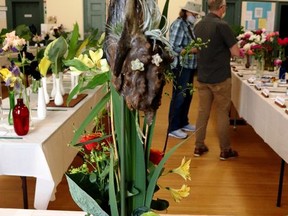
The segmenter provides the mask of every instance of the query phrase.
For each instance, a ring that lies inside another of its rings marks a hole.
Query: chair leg
[[[22,184],[23,200],[24,209],[28,209],[28,200],[27,185],[27,180],[26,176],[21,176],[20,179],[21,177]]]

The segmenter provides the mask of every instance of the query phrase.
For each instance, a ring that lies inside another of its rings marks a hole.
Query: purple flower
[[[9,68],[10,72],[11,71],[14,76],[19,77],[21,73],[19,67],[16,66],[14,62],[12,63],[11,61],[11,66]]]

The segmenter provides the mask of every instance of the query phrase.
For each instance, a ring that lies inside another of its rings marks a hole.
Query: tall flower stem
[[[8,121],[9,125],[13,125],[13,117],[12,115],[15,104],[15,94],[13,90],[11,92],[8,88],[9,103],[10,109],[9,107]]]

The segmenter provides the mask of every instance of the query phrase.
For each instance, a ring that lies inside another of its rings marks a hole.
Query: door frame
[[[13,30],[13,19],[12,8],[12,4],[15,2],[22,3],[38,2],[39,4],[39,14],[42,14],[42,16],[38,18],[40,18],[40,23],[44,23],[44,4],[43,0],[6,0],[7,11],[6,15],[7,21],[7,29],[9,29]]]

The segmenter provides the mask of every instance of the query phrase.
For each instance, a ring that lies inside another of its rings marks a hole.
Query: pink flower
[[[274,65],[276,66],[280,66],[282,64],[282,60],[278,58],[274,60]]]

